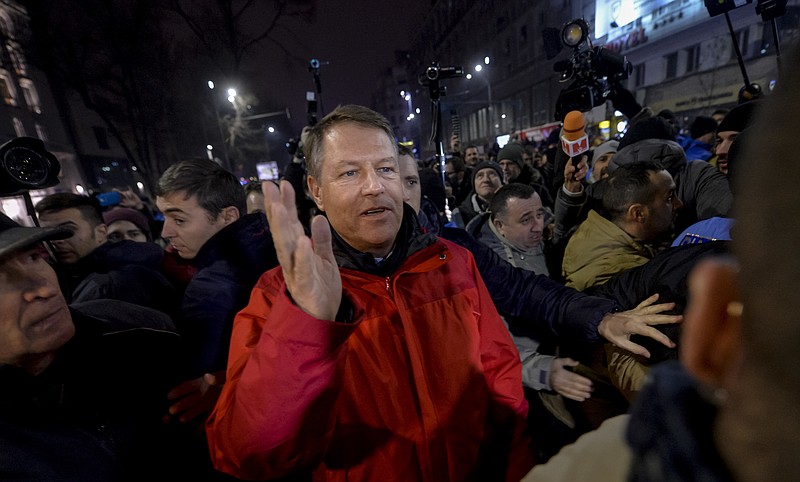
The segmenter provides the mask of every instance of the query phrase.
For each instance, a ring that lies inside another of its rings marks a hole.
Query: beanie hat
[[[692,139],[697,139],[706,134],[715,132],[718,126],[716,121],[711,117],[703,116],[699,116],[694,119],[689,128],[689,132]]]
[[[620,150],[627,146],[646,139],[675,140],[675,134],[673,126],[664,118],[659,116],[653,116],[642,119],[631,126],[620,141],[617,149]]]
[[[503,160],[510,160],[516,163],[522,169],[524,149],[521,145],[514,143],[509,143],[501,149],[498,153],[497,158],[498,163]]]
[[[722,120],[716,130],[717,133],[726,131],[741,132],[751,124],[754,119],[754,113],[759,103],[750,101],[739,105],[732,109]]]
[[[596,147],[592,150],[593,154],[592,157],[593,161],[608,153],[615,153],[618,151],[619,141],[613,140],[613,139],[605,142]]]
[[[483,161],[473,168],[473,172],[471,184],[474,191],[474,183],[478,172],[485,169],[489,168],[494,170],[502,182],[503,177],[503,173],[501,169],[497,163],[490,161]]]
[[[148,239],[151,239],[150,227],[147,218],[140,212],[130,208],[121,207],[117,207],[103,213],[103,219],[105,224],[109,226],[115,222],[124,220],[132,223],[142,231]]]

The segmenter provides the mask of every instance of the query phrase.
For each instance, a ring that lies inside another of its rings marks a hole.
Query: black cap
[[[69,229],[63,228],[53,228],[25,227],[21,226],[16,222],[4,214],[0,213],[0,260],[4,260],[9,257],[35,244],[43,241],[69,238],[73,233]]]

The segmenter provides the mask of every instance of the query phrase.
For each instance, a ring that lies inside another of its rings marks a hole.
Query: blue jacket
[[[261,274],[278,265],[277,258],[266,218],[264,213],[253,213],[245,216],[221,230],[208,240],[191,263],[198,271],[186,287],[177,324],[179,331],[186,340],[190,367],[189,378],[198,377],[205,373],[224,369],[227,362],[228,348],[233,318],[247,303],[252,289]]]

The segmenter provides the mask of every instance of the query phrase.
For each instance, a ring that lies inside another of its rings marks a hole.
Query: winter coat
[[[717,216],[727,217],[732,207],[733,197],[727,177],[706,161],[698,160],[687,161],[686,154],[677,142],[665,140],[647,139],[634,143],[619,150],[609,163],[609,173],[620,166],[641,161],[650,161],[657,162],[672,175],[676,186],[676,195],[681,201],[683,205],[675,222],[676,229],[681,230],[701,220]]]
[[[499,312],[504,316],[513,317],[523,322],[533,336],[541,340],[556,341],[563,338],[584,342],[593,343],[601,341],[597,328],[604,315],[619,308],[614,301],[597,297],[589,296],[558,283],[545,276],[514,267],[505,261],[487,246],[476,239],[464,230],[456,228],[444,228],[441,234],[444,238],[470,250],[474,257],[481,275]]]
[[[240,478],[263,479],[318,468],[319,480],[399,481],[518,480],[533,465],[523,433],[527,408],[522,389],[519,355],[481,280],[471,254],[450,242],[431,238],[432,244],[409,249],[392,272],[377,276],[360,268],[368,263],[347,252],[335,251],[343,285],[343,305],[352,304],[352,316],[336,322],[315,319],[296,306],[288,295],[280,267],[261,277],[246,308],[239,313],[235,322],[226,385],[207,426],[212,457],[217,468]]]
[[[118,301],[98,300],[71,311],[76,330],[74,337],[59,350],[54,362],[36,377],[15,366],[0,365],[0,480],[41,480],[136,481],[155,476],[159,480],[176,480],[168,433],[160,420],[166,409],[166,391],[174,384],[175,349],[178,339],[170,320],[162,313]]]
[[[602,217],[594,211],[590,211],[587,218],[572,235],[566,249],[563,264],[563,274],[567,281],[566,285],[582,291],[589,287],[604,283],[613,275],[643,264],[654,257],[656,253],[654,249],[635,240],[612,222]]]
[[[163,249],[155,243],[142,243],[127,240],[115,243],[108,242],[99,246],[88,255],[71,265],[55,265],[59,281],[68,303],[78,303],[100,299],[114,299],[155,309],[171,316],[175,315],[178,302],[175,288],[160,271],[160,266],[163,256]]]
[[[189,377],[198,377],[204,374],[224,369],[227,358],[231,327],[235,314],[246,305],[251,290],[260,276],[266,271],[278,265],[277,258],[266,218],[263,213],[254,213],[242,217],[213,236],[204,244],[191,263],[198,270],[185,289],[180,315],[177,325],[186,343],[191,367]]]

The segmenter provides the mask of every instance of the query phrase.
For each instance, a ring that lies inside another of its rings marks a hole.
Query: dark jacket
[[[501,315],[520,318],[530,325],[531,335],[545,341],[558,340],[562,337],[588,342],[597,342],[601,340],[596,328],[604,315],[615,310],[617,305],[614,301],[586,295],[556,282],[543,275],[539,275],[519,268],[515,268],[501,258],[490,248],[477,240],[463,229],[453,228],[443,228],[442,237],[470,250],[474,257],[479,271],[496,306]]]
[[[713,430],[718,409],[702,395],[700,386],[677,361],[667,361],[654,368],[649,379],[632,409],[626,437],[632,452],[632,462],[628,480],[632,482],[663,482],[696,481],[717,482],[734,480],[716,447]]]
[[[225,369],[232,323],[236,313],[246,305],[253,287],[262,273],[278,265],[276,254],[265,215],[261,213],[254,213],[243,217],[218,232],[205,243],[191,263],[198,270],[185,289],[178,325],[179,332],[185,337],[191,367],[189,377],[198,377],[205,373]]]
[[[178,339],[166,314],[116,301],[93,301],[87,309],[71,310],[76,334],[59,352],[55,361],[39,375],[33,376],[14,366],[0,364],[0,480],[80,480],[93,481],[140,480],[158,473],[160,481],[176,473],[171,469],[177,460],[169,454],[167,432],[160,419],[166,408],[165,394],[174,382],[175,350]]]
[[[178,305],[175,288],[160,271],[160,266],[163,256],[163,249],[155,243],[143,243],[131,241],[122,241],[115,243],[108,242],[98,247],[90,254],[71,265],[56,265],[56,270],[62,290],[68,303],[77,303],[100,299],[114,299],[152,308],[173,316]]]

